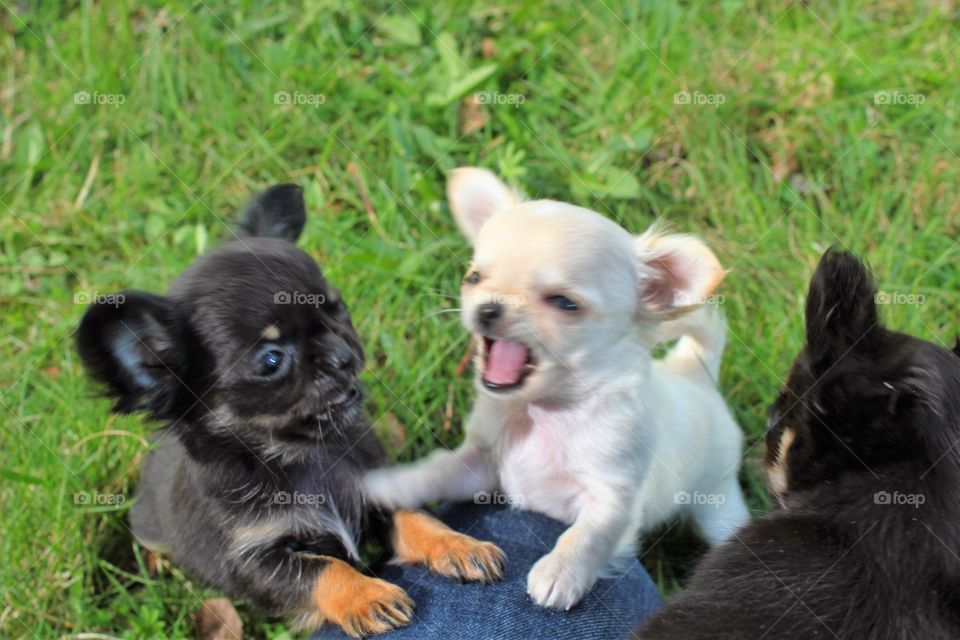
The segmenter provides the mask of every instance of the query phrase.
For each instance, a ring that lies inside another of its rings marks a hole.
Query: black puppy
[[[730,541],[712,551],[699,566],[685,591],[642,626],[638,636],[651,639],[756,638],[931,639],[960,638],[960,345],[953,351],[880,326],[871,274],[863,264],[848,254],[830,251],[822,258],[811,284],[806,307],[806,342],[772,411],[766,438],[769,485],[780,506],[738,531]]]
[[[106,383],[119,412],[141,412],[164,425],[142,469],[138,499],[129,515],[134,534],[147,549],[171,555],[174,561],[232,596],[249,598],[266,611],[292,618],[299,627],[314,627],[329,620],[356,636],[386,631],[409,622],[414,604],[401,588],[356,571],[363,536],[375,533],[391,544],[398,561],[423,563],[435,571],[461,579],[488,581],[502,576],[503,554],[496,546],[456,533],[423,512],[383,513],[365,504],[359,477],[387,459],[364,414],[358,376],[365,360],[344,301],[326,282],[314,260],[293,245],[305,225],[305,210],[300,187],[278,184],[254,199],[239,230],[243,237],[207,253],[187,269],[163,297],[129,290],[87,310],[76,336],[82,360],[94,378]]]

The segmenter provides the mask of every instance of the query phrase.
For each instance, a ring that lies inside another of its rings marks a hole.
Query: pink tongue
[[[490,346],[486,361],[486,368],[484,372],[484,380],[491,383],[501,385],[510,385],[519,381],[528,356],[528,350],[523,344],[498,340],[494,340]]]

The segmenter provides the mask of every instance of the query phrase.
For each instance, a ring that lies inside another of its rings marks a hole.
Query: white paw
[[[390,469],[379,469],[368,472],[363,478],[364,494],[368,501],[380,506],[390,508],[399,508],[413,506],[404,503],[408,501],[410,497],[404,490],[404,483],[398,482],[397,473]]]
[[[535,563],[528,575],[527,592],[536,604],[545,607],[564,609],[569,609],[579,602],[592,586],[596,578],[557,553],[550,553]]]

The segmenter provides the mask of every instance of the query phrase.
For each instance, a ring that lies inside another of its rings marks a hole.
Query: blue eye
[[[478,271],[474,270],[467,275],[464,280],[466,284],[474,285],[479,283],[480,279],[480,275]]]
[[[578,306],[575,302],[563,295],[552,295],[545,298],[545,301],[550,305],[560,310],[567,312],[574,312],[579,310]]]
[[[258,352],[254,361],[254,366],[258,376],[268,378],[277,376],[285,372],[288,368],[288,359],[284,351],[275,345],[267,345]]]

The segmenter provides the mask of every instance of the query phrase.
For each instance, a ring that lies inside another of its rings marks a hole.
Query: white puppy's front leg
[[[468,440],[455,450],[442,449],[435,451],[427,457],[414,463],[389,468],[373,470],[365,475],[363,482],[365,496],[376,504],[390,508],[416,508],[427,502],[438,500],[464,500],[473,498],[476,493],[482,491],[493,491],[497,486],[496,474],[485,450]]]
[[[414,463],[370,471],[363,479],[365,497],[374,503],[389,508],[416,508],[427,502],[438,500],[460,501],[470,499],[479,491],[491,492],[499,487],[498,470],[493,454],[500,429],[504,421],[504,406],[481,394],[475,403],[466,425],[464,442],[455,450],[443,449],[436,450],[426,458]]]
[[[628,496],[621,499],[612,499],[593,503],[583,510],[573,525],[562,534],[551,552],[540,559],[532,568],[528,575],[527,592],[537,605],[568,610],[579,602],[594,584],[600,573],[612,559],[629,526],[629,515],[626,510],[629,500]]]

